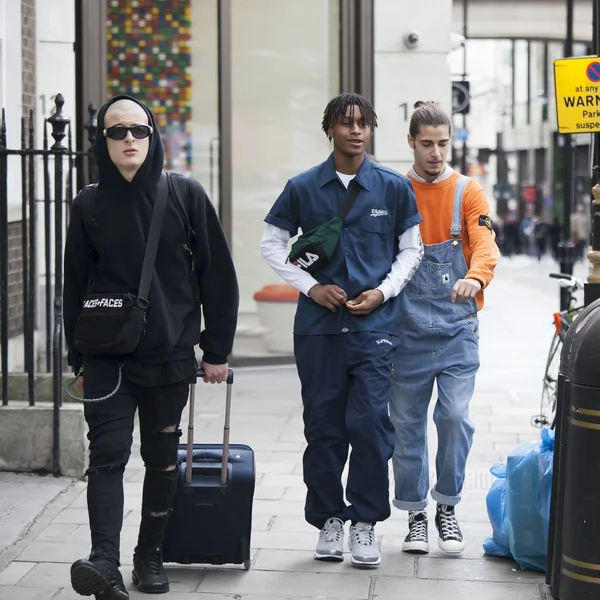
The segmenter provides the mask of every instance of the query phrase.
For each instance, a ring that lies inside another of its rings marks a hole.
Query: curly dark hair
[[[328,130],[332,127],[339,121],[344,118],[349,107],[351,108],[351,116],[353,116],[355,106],[359,108],[363,120],[373,129],[377,126],[377,116],[371,103],[364,97],[356,93],[343,93],[332,99],[327,105],[323,115],[322,128],[326,135],[328,135]]]

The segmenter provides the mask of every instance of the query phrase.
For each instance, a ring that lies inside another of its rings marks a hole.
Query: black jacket
[[[120,95],[112,99],[101,108],[98,117],[98,134],[94,147],[99,173],[99,183],[94,195],[88,188],[74,199],[66,240],[64,267],[64,322],[69,364],[77,370],[81,365],[83,356],[73,347],[73,339],[84,296],[89,293],[116,292],[137,293],[153,205],[163,165],[163,145],[154,119],[148,108],[132,98]],[[181,191],[193,234],[189,235],[175,199],[169,195],[149,297],[148,320],[145,334],[137,349],[129,358],[134,362],[162,363],[191,357],[195,344],[200,344],[205,362],[223,365],[231,352],[237,323],[239,296],[237,279],[230,252],[215,210],[201,184],[192,179],[180,177],[176,183]],[[131,182],[124,179],[109,157],[103,132],[106,109],[112,102],[124,98],[134,100],[144,108],[154,129],[147,157]],[[201,316],[204,316],[204,329],[201,334]]]

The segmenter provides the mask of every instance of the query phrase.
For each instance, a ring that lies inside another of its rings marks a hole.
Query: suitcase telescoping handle
[[[223,434],[223,442],[221,472],[221,485],[225,486],[227,482],[229,447],[230,418],[231,406],[232,387],[234,376],[233,369],[229,368],[226,383],[226,397],[225,418]],[[194,433],[194,419],[195,389],[197,378],[203,378],[204,374],[202,369],[198,368],[190,388],[188,433],[185,481],[190,485],[192,478],[193,455]]]

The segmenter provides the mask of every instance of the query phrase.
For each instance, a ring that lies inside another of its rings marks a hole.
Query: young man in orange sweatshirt
[[[393,462],[395,481],[395,507],[409,511],[409,532],[403,544],[405,552],[425,553],[429,551],[427,514],[426,510],[429,481],[427,434],[427,414],[435,381],[439,393],[433,416],[438,435],[436,463],[437,480],[430,494],[437,503],[435,523],[439,533],[438,546],[447,554],[457,554],[463,551],[465,543],[455,515],[455,506],[460,500],[467,458],[471,447],[474,429],[467,415],[479,365],[477,312],[483,307],[483,290],[491,281],[499,256],[485,192],[477,182],[454,171],[444,162],[451,143],[451,119],[434,102],[417,102],[410,124],[408,142],[414,152],[414,166],[408,173],[416,195],[418,209],[423,218],[420,229],[425,251],[420,267],[404,289],[390,411],[397,435]]]

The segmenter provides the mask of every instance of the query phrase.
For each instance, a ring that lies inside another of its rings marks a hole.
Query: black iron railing
[[[71,120],[63,113],[64,97],[59,93],[55,99],[55,108],[52,115],[44,120],[43,145],[41,149],[35,147],[35,131],[33,110],[29,115],[29,119],[21,118],[21,147],[17,149],[7,148],[7,116],[3,108],[0,126],[0,327],[1,385],[2,405],[9,403],[9,346],[11,341],[9,323],[11,311],[15,312],[14,303],[18,304],[22,315],[23,357],[23,370],[27,376],[27,392],[29,404],[33,406],[36,401],[35,372],[45,371],[52,374],[53,384],[55,470],[58,466],[59,411],[62,402],[63,346],[62,314],[63,256],[64,237],[74,194],[73,185],[75,169],[79,168],[87,174],[86,184],[96,180],[97,171],[91,147],[97,132],[96,109],[93,103],[89,105],[89,121],[84,126],[88,133],[90,148],[86,151],[74,150]],[[15,294],[9,295],[9,268],[12,263],[9,251],[9,205],[15,204],[14,198],[9,198],[9,159],[12,155],[20,158],[21,177],[20,214],[21,289],[15,300]],[[43,187],[42,198],[37,198],[36,171],[42,167]],[[44,287],[40,285],[39,267],[40,251],[43,256],[45,275]],[[37,310],[41,301],[44,307],[45,323],[40,327]],[[43,203],[43,213],[38,215],[38,206]],[[45,359],[38,361],[38,356],[43,354]]]

